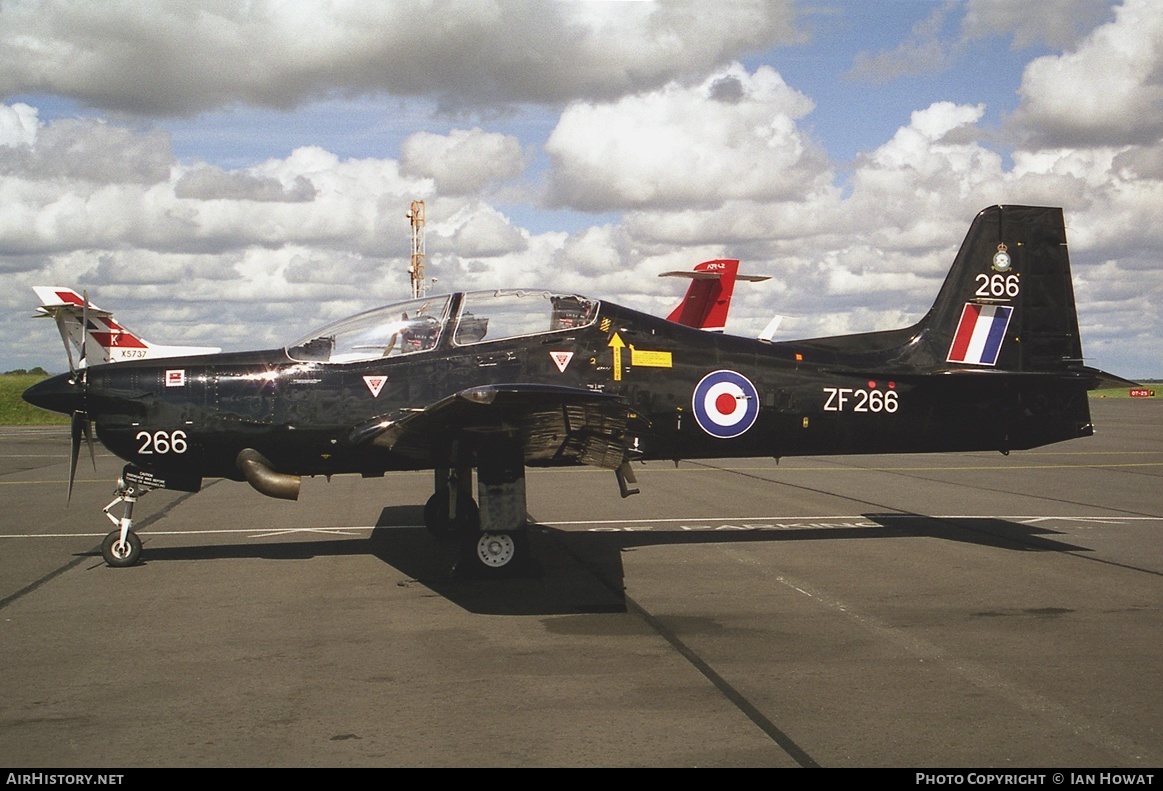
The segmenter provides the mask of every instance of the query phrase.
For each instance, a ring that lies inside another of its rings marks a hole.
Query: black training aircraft
[[[1086,391],[1113,377],[1083,363],[1061,208],[994,206],[978,214],[929,313],[906,329],[778,343],[714,334],[578,295],[540,291],[490,291],[427,297],[378,308],[329,325],[277,350],[121,362],[80,368],[30,387],[23,398],[40,407],[72,415],[71,487],[81,442],[92,422],[103,445],[128,462],[106,513],[116,526],[103,543],[103,557],[114,567],[138,562],[142,543],[131,527],[136,499],[154,487],[198,492],[204,478],[244,480],[264,495],[296,500],[302,476],[355,473],[372,478],[390,470],[435,470],[435,491],[425,507],[425,524],[436,534],[463,542],[466,559],[483,571],[513,570],[526,555],[525,467],[593,465],[614,470],[623,498],[636,492],[632,460],[1023,449],[1093,434]],[[109,512],[123,503],[120,519]]]

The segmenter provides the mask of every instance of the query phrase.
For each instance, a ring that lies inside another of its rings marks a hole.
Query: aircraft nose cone
[[[22,396],[25,401],[42,409],[69,414],[78,411],[83,411],[84,399],[83,388],[72,373],[55,376],[41,381],[24,391]]]

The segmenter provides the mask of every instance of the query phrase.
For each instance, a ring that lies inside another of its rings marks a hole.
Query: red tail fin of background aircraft
[[[673,276],[691,278],[691,283],[682,301],[667,317],[669,321],[709,331],[720,332],[724,331],[734,287],[737,280],[757,282],[771,279],[767,276],[738,275],[739,260],[733,259],[717,259],[697,264],[692,271],[674,271],[662,273],[660,277]]]

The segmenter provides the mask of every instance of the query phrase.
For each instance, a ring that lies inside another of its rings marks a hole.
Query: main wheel
[[[479,529],[479,510],[475,501],[470,496],[459,496],[457,503],[457,513],[455,519],[450,517],[450,500],[447,488],[443,488],[430,497],[424,508],[424,518],[426,526],[432,534],[439,538],[452,538],[465,535],[470,535]]]
[[[103,540],[101,550],[103,559],[110,567],[126,567],[134,565],[139,561],[142,550],[142,541],[134,531],[127,531],[125,540],[121,541],[121,533],[119,529],[111,532]]]
[[[460,558],[453,568],[453,577],[461,579],[501,579],[531,576],[535,574],[537,567],[532,557],[528,536],[524,529],[506,532],[486,532],[462,537]]]
[[[508,533],[482,533],[476,544],[476,558],[485,567],[489,569],[501,569],[513,563],[518,554],[517,543],[512,535]]]

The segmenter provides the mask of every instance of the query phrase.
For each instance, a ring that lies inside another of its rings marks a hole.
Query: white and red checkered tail
[[[40,302],[36,315],[55,319],[69,358],[71,368],[136,359],[179,357],[218,353],[222,350],[217,347],[183,346],[170,346],[150,343],[136,333],[123,326],[114,319],[112,312],[100,308],[71,288],[38,286],[33,288]],[[74,367],[74,351],[77,362]]]

